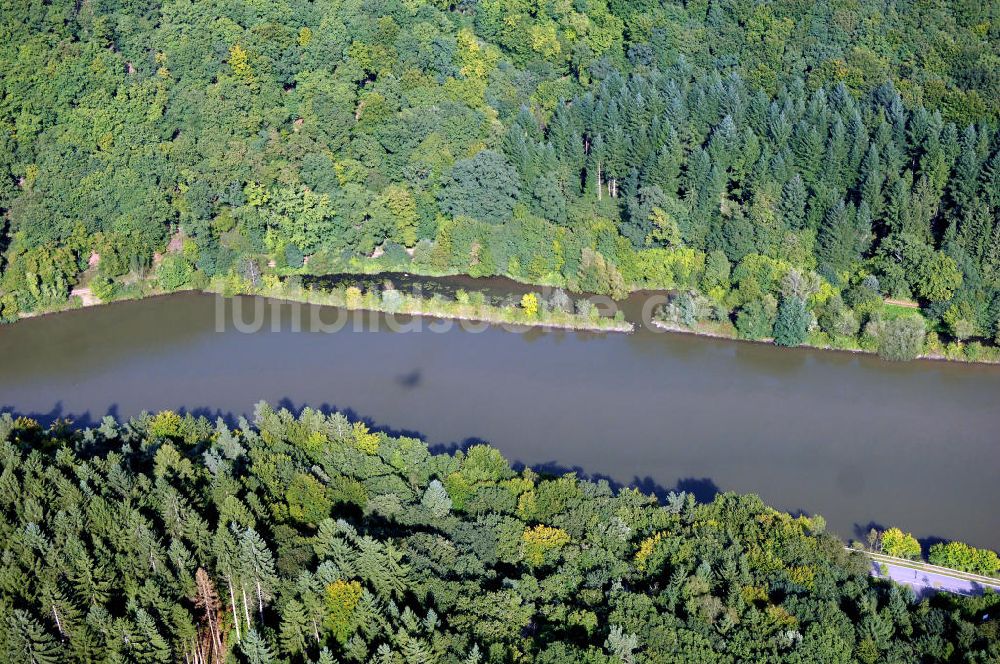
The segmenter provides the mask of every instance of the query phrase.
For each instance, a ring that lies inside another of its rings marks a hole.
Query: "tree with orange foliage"
[[[195,607],[201,611],[197,640],[193,660],[194,664],[220,664],[226,660],[226,629],[223,623],[223,615],[222,606],[214,586],[208,574],[204,569],[199,567],[195,575],[197,594],[194,599]]]

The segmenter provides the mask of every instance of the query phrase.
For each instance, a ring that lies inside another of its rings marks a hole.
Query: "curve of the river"
[[[717,489],[757,493],[777,508],[823,514],[832,530],[846,538],[859,536],[872,524],[897,525],[921,537],[957,538],[979,546],[1000,547],[1000,406],[1000,368],[933,362],[890,364],[869,356],[766,346],[643,330],[629,335],[536,330],[522,334],[501,330],[431,332],[426,318],[421,333],[388,331],[383,315],[353,313],[339,332],[292,331],[287,303],[278,317],[266,306],[263,330],[243,333],[230,323],[217,332],[217,297],[188,293],[34,318],[0,328],[0,408],[50,419],[61,415],[92,423],[108,413],[121,417],[167,408],[234,417],[251,411],[255,401],[342,409],[392,431],[417,434],[433,445],[445,448],[486,440],[520,463],[552,470],[573,469],[650,489],[686,488],[707,499]],[[324,322],[346,313],[323,309]]]

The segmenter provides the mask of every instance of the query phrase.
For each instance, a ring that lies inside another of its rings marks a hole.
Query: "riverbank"
[[[740,337],[733,332],[726,334],[721,326],[702,326],[698,328],[688,327],[660,320],[653,320],[649,323],[658,330],[665,332],[728,340],[729,341],[768,345],[775,345],[772,338],[750,339]],[[987,358],[979,357],[973,360],[961,354],[923,353],[917,356],[914,360],[922,360],[996,366],[1000,364],[1000,351],[990,349],[992,356]],[[796,347],[833,352],[869,355],[878,357],[877,350],[858,347],[847,347],[813,343],[807,341]]]
[[[330,279],[346,283],[362,283],[364,278],[388,277],[390,281],[401,274],[383,267],[365,266],[369,269],[326,275],[303,275],[302,270],[283,270],[284,279],[277,274],[264,275],[260,286],[253,288],[247,283],[220,277],[198,287],[186,287],[167,292],[150,281],[138,284],[108,302],[78,297],[78,291],[62,306],[21,314],[20,318],[29,318],[96,306],[112,302],[138,300],[177,292],[196,291],[228,295],[260,295],[277,299],[390,314],[400,314],[503,325],[599,332],[633,332],[639,325],[658,332],[667,332],[761,344],[774,344],[770,338],[748,339],[739,337],[731,323],[700,321],[691,327],[654,318],[638,311],[644,308],[631,301],[651,291],[634,290],[626,300],[614,301],[602,295],[603,303],[616,305],[617,317],[599,316],[597,306],[580,313],[573,307],[566,311],[549,308],[542,294],[558,287],[548,284],[534,284],[507,278],[477,278],[462,274],[419,271],[404,274],[408,279],[421,278],[432,284],[450,281],[460,284],[451,295],[461,294],[462,300],[446,299],[436,296],[418,297],[388,288],[385,292],[394,293],[388,300],[360,289],[348,296],[349,287],[305,287],[298,285],[303,278],[319,281]],[[975,342],[953,342],[945,344],[932,332],[928,336],[924,351],[914,359],[996,366],[1000,363],[1000,348]],[[824,334],[811,335],[800,347],[853,354],[878,355],[875,348],[853,343],[849,345],[819,342]],[[510,301],[499,305],[486,302],[481,291],[491,286],[496,290],[493,281],[503,281]],[[528,314],[515,298],[530,293],[536,296],[538,308],[534,314]],[[584,303],[595,296],[574,292],[569,298]],[[914,303],[889,301],[891,305],[913,310]]]
[[[370,311],[393,315],[417,316],[529,328],[544,328],[596,332],[628,333],[634,331],[634,325],[620,317],[603,317],[598,310],[587,302],[582,311],[569,311],[553,307],[534,293],[526,293],[519,304],[499,306],[487,303],[480,293],[460,291],[456,299],[448,300],[438,296],[426,297],[409,294],[394,288],[389,288],[379,291],[363,291],[355,285],[328,290],[310,289],[278,282],[251,291],[234,293],[211,288],[204,290],[222,295],[256,295],[278,300],[324,306],[330,306],[355,311]]]
[[[962,341],[942,342],[935,332],[929,331],[924,351],[912,359],[985,365],[1000,365],[1000,347],[975,341]],[[731,323],[724,324],[702,321],[691,327],[671,323],[643,315],[625,316],[632,325],[658,331],[773,345],[772,338],[748,339],[740,337]],[[849,344],[821,342],[827,336],[821,333],[811,335],[799,347],[827,351],[879,356],[876,348],[863,346],[858,339],[851,339]],[[400,266],[382,264],[381,259],[369,259],[365,261],[353,261],[341,272],[331,276],[375,277],[399,274]],[[410,263],[405,268],[407,277],[422,277],[434,280],[461,280],[465,282],[490,282],[490,277],[474,277],[455,271],[437,271]],[[909,300],[885,298],[886,316],[892,318],[901,313],[920,313],[919,303]],[[563,287],[555,283],[532,283],[508,276],[502,276],[504,280],[516,285],[530,288],[555,289]],[[627,300],[645,293],[656,295],[668,292],[634,287],[627,298],[614,301],[619,310],[626,306]],[[309,274],[306,268],[279,270],[284,275],[320,279],[325,276]],[[579,297],[593,297],[593,294],[575,293]],[[468,285],[470,292],[477,287],[474,283]]]

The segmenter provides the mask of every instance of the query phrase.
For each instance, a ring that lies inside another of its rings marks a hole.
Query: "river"
[[[752,344],[640,329],[631,335],[532,330],[523,334],[490,326],[482,332],[429,330],[432,319],[421,319],[422,332],[392,331],[383,315],[313,308],[327,321],[343,315],[348,324],[336,333],[292,330],[290,304],[267,303],[261,331],[246,334],[230,323],[217,332],[217,297],[187,293],[32,318],[0,328],[0,408],[49,420],[61,416],[92,424],[108,413],[121,417],[167,408],[235,419],[262,399],[296,409],[307,406],[344,410],[390,432],[417,435],[441,451],[480,441],[490,442],[516,462],[556,472],[570,470],[652,490],[689,489],[704,499],[719,490],[754,492],[776,508],[824,515],[830,529],[847,539],[861,535],[871,524],[899,526],[922,538],[951,538],[1000,549],[1000,406],[1000,367],[924,361],[894,364],[870,356]],[[239,298],[248,310],[256,300]]]

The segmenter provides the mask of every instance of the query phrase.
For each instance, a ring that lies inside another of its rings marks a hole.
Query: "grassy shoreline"
[[[82,303],[76,298],[71,298],[62,306],[20,314],[18,321],[39,318],[120,303],[145,300],[181,293],[196,292],[226,296],[258,296],[276,300],[341,308],[350,311],[363,311],[483,323],[498,326],[507,325],[525,328],[558,329],[591,332],[629,333],[634,331],[634,324],[608,317],[593,316],[540,309],[535,317],[529,316],[523,309],[502,307],[473,301],[465,303],[426,297],[417,297],[401,293],[399,306],[387,304],[376,294],[359,292],[359,298],[348,300],[348,293],[278,287],[265,287],[253,290],[245,289],[229,290],[224,283],[214,282],[203,288],[183,288],[172,291],[158,291],[131,294],[106,301]]]
[[[501,307],[476,300],[474,294],[467,302],[431,297],[417,297],[392,289],[380,292],[363,292],[353,287],[328,291],[290,287],[280,284],[247,292],[229,293],[209,287],[203,291],[224,295],[256,295],[277,300],[336,307],[351,311],[368,311],[392,314],[486,323],[493,325],[510,325],[519,327],[561,329],[594,332],[607,332],[628,333],[634,330],[633,324],[623,320],[596,315],[596,311],[590,315],[551,310],[539,307],[535,316],[521,307]]]
[[[400,304],[386,304],[377,294],[363,293],[349,301],[346,292],[315,290],[289,286],[271,277],[266,284],[256,289],[232,286],[232,282],[219,278],[202,287],[188,287],[167,291],[147,283],[139,289],[107,301],[84,303],[75,295],[62,305],[40,311],[22,312],[17,320],[35,318],[121,302],[136,301],[185,292],[199,292],[223,295],[255,295],[286,301],[337,307],[349,310],[367,311],[521,327],[599,332],[631,333],[635,331],[636,323],[620,319],[547,310],[542,307],[536,316],[530,318],[520,307],[503,307],[475,301],[476,293],[471,291],[469,301],[465,303],[433,297],[417,297],[400,293]],[[773,344],[771,339],[746,339],[738,337],[733,330],[721,325],[690,327],[655,319],[650,322],[655,331],[683,334],[741,342]],[[1000,357],[983,357],[971,358],[961,353],[960,345],[958,352],[925,352],[913,359],[990,366],[1000,365]],[[808,340],[799,348],[879,356],[873,349],[814,343]],[[387,269],[344,272],[356,276],[379,276]],[[426,274],[410,271],[415,276],[429,277],[466,276],[461,273]],[[518,281],[525,286],[543,288],[552,286]]]
[[[420,297],[392,289],[375,292],[363,292],[357,287],[338,288],[329,291],[292,286],[282,283],[273,283],[249,292],[228,292],[210,286],[204,291],[227,295],[257,295],[277,300],[336,307],[350,311],[370,311],[388,314],[396,314],[531,328],[543,328],[573,330],[585,332],[632,332],[634,328],[632,324],[624,320],[599,316],[595,309],[586,314],[549,309],[539,305],[538,296],[531,298],[537,308],[533,314],[522,307],[488,305],[477,293],[469,294],[463,299],[450,300],[438,297]]]
[[[773,339],[766,338],[760,339],[749,339],[707,328],[699,329],[684,326],[660,320],[652,320],[651,325],[659,330],[665,332],[690,335],[736,342],[770,345],[775,346]],[[916,356],[913,361],[919,360],[939,362],[950,362],[977,365],[995,366],[1000,365],[1000,360],[988,358],[969,359],[963,356],[949,356],[938,353],[927,353]],[[880,357],[875,350],[858,347],[842,347],[830,345],[821,345],[807,341],[794,348],[800,348],[824,351],[866,355],[874,357]]]

